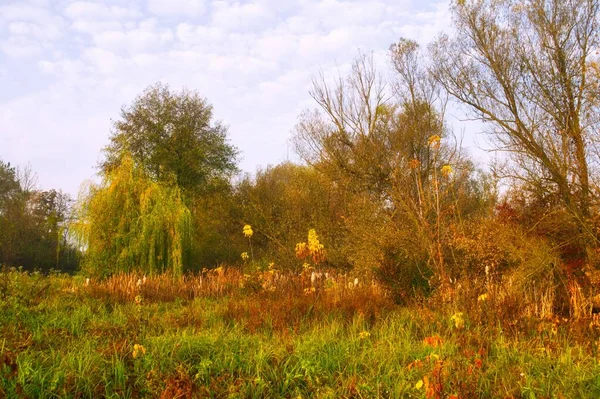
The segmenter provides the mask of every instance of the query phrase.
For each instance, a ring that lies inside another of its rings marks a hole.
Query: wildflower
[[[423,339],[423,345],[428,346],[436,347],[441,346],[443,342],[440,336],[428,336]]]
[[[86,278],[85,283],[84,285],[87,286],[89,286],[90,282],[90,278]]]
[[[441,139],[442,138],[438,135],[433,135],[428,138],[428,145],[434,149],[435,149],[439,148]]]
[[[361,339],[365,339],[370,337],[370,332],[366,331],[363,331],[359,333],[359,338]]]
[[[306,295],[310,295],[310,294],[315,292],[316,291],[315,287],[311,287],[309,288],[305,288],[304,290],[304,294]]]
[[[144,355],[145,355],[146,351],[146,350],[143,346],[139,344],[135,344],[133,348],[133,352],[132,355],[134,359],[135,359]]]
[[[136,305],[141,305],[143,301],[143,297],[141,295],[137,295],[134,299]]]
[[[453,173],[453,169],[452,169],[451,165],[445,165],[441,168],[441,172],[444,177],[448,177]]]
[[[241,255],[241,257],[243,261],[247,261],[249,258],[249,256],[247,252],[243,252]]]
[[[313,258],[317,264],[323,254],[322,253],[324,249],[324,245],[320,243],[317,233],[314,229],[310,229],[308,233],[308,249]]]
[[[252,237],[253,233],[253,231],[250,225],[246,224],[243,228],[243,232],[244,236],[248,238]]]
[[[485,293],[483,294],[478,296],[478,302],[485,302],[487,301],[489,296],[487,295],[489,294]]]
[[[420,161],[417,159],[411,159],[413,160],[409,161],[408,165],[410,169],[415,169],[419,168],[420,164]]]
[[[302,259],[308,256],[308,248],[306,243],[302,242],[303,243],[297,243],[295,249],[295,253],[298,258]]]
[[[422,379],[420,380],[415,384],[415,388],[417,389],[421,389],[423,387],[424,383]]]
[[[451,316],[451,320],[454,324],[456,329],[460,329],[464,328],[464,321],[463,314],[462,312],[458,312]]]
[[[408,364],[407,369],[410,370],[414,368],[421,368],[423,364],[422,360],[418,359],[417,359],[412,362]]]

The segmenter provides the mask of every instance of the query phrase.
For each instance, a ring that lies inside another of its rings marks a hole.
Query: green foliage
[[[178,93],[170,90],[168,86],[159,83],[147,88],[142,95],[138,97],[130,107],[121,109],[121,119],[115,122],[110,144],[105,149],[106,160],[102,165],[103,173],[109,173],[113,168],[118,168],[124,157],[130,156],[152,181],[172,183],[174,178],[176,185],[187,195],[191,196],[209,192],[217,187],[236,170],[235,161],[237,150],[226,141],[227,128],[221,124],[213,122],[212,106],[197,93],[184,90]]]
[[[117,272],[138,270],[151,274],[168,271],[177,274],[182,274],[185,252],[189,248],[190,226],[190,212],[184,203],[179,188],[153,181],[146,176],[144,170],[136,165],[131,157],[124,156],[119,165],[106,174],[100,186],[92,185],[79,201],[76,213],[76,221],[73,226],[74,232],[80,243],[85,249],[83,268],[84,272],[94,275],[106,276]]]

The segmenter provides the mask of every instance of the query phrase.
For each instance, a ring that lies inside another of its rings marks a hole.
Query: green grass
[[[330,304],[319,308],[319,297],[301,294],[289,294],[286,300],[277,301],[278,292],[234,293],[228,296],[162,302],[143,299],[143,303],[113,301],[84,288],[82,279],[63,276],[44,277],[13,273],[0,300],[0,397],[60,398],[69,397],[135,398],[139,397],[288,398],[306,397],[325,398],[411,398],[485,397],[496,398],[600,398],[600,369],[595,344],[588,334],[594,327],[563,323],[554,334],[547,323],[530,321],[531,330],[509,332],[499,323],[481,324],[465,314],[465,328],[456,330],[447,311],[396,307],[385,302],[375,318],[365,306],[368,298],[354,298],[356,306]],[[439,337],[441,345],[432,346],[423,342],[426,337]],[[146,353],[133,357],[133,346],[143,345]]]

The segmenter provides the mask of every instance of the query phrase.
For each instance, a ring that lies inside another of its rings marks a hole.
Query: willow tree
[[[145,173],[142,168],[136,165],[130,156],[124,155],[119,165],[104,174],[102,183],[98,185],[91,185],[87,191],[81,195],[76,208],[76,220],[73,229],[85,253],[82,269],[89,274],[103,276],[118,272],[141,271],[149,274],[169,272],[179,276],[182,272],[185,253],[189,245],[190,223],[190,213],[183,201],[179,188],[174,184],[166,184],[153,181]]]

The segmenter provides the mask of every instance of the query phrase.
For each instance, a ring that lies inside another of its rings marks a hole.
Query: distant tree
[[[0,161],[0,263],[9,264],[14,265],[17,259],[17,222],[20,218],[22,206],[24,202],[23,193],[17,177],[17,173],[15,168],[11,164]]]
[[[22,190],[18,181],[16,170],[11,164],[0,160],[0,214],[2,214],[6,207],[8,202],[18,194]]]
[[[467,107],[473,117],[488,123],[499,150],[507,152],[514,163],[506,175],[522,181],[521,187],[529,190],[534,198],[544,197],[556,203],[570,214],[586,246],[597,241],[597,234],[590,223],[593,213],[593,205],[598,195],[592,180],[594,168],[598,167],[600,97],[600,77],[598,73],[598,48],[600,44],[599,1],[593,0],[459,0],[452,7],[455,31],[453,36],[442,35],[431,47],[434,61],[432,70],[435,77],[452,96]]]
[[[104,150],[106,158],[101,167],[105,174],[120,166],[124,156],[130,156],[137,166],[141,168],[151,180],[161,182],[174,180],[176,184],[186,195],[190,196],[205,193],[222,185],[218,182],[229,177],[236,169],[237,150],[226,141],[227,128],[221,124],[213,121],[212,106],[196,92],[191,92],[185,89],[178,93],[171,91],[167,85],[159,83],[149,87],[129,106],[122,109],[120,119],[114,122],[110,143]]]
[[[37,269],[46,271],[52,269],[67,271],[74,271],[78,264],[78,251],[69,240],[67,232],[67,224],[70,213],[70,205],[71,201],[68,195],[56,190],[42,191],[35,187],[36,175],[28,168],[19,170],[0,160],[0,264],[15,266],[21,266],[29,270]]]

